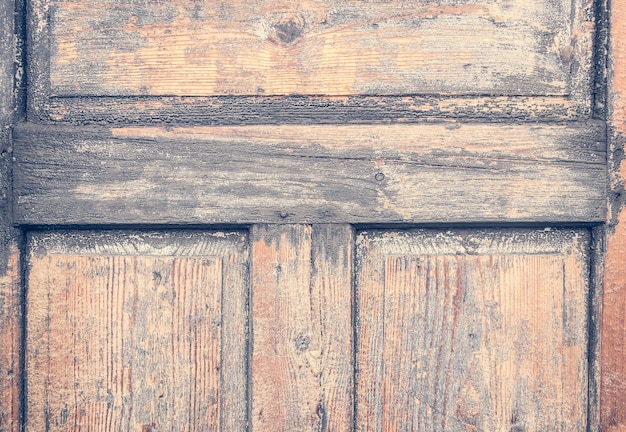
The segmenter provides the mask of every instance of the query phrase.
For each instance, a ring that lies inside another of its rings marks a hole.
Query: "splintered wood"
[[[359,238],[359,266],[357,270],[357,298],[359,309],[357,332],[357,431],[491,431],[510,430],[539,431],[585,431],[587,415],[587,366],[586,305],[588,265],[585,256],[588,239],[586,233],[473,233],[416,232],[407,234],[389,233],[366,233]]]
[[[234,241],[221,238],[170,239],[171,246],[191,248],[195,253],[149,254],[115,253],[124,240],[112,245],[96,236],[82,240],[97,243],[92,251],[76,251],[66,245],[54,245],[52,252],[44,249],[54,238],[34,239],[42,249],[30,255],[28,341],[27,355],[28,399],[27,427],[29,431],[49,430],[58,431],[91,430],[97,431],[216,430],[241,430],[244,425],[246,398],[244,362],[245,327],[243,258]],[[148,238],[131,241],[126,253]],[[225,348],[223,341],[227,339],[240,341]],[[152,239],[155,244],[169,239]],[[111,250],[102,254],[103,245]]]

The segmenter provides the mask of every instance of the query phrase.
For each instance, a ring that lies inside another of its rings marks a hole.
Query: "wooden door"
[[[24,313],[21,416],[7,430],[96,431],[250,430],[255,431],[586,431],[598,422],[596,385],[598,228],[606,219],[607,134],[603,114],[601,55],[594,53],[603,31],[602,6],[586,1],[529,2],[525,0],[260,2],[28,0],[26,119],[12,129],[12,218],[21,233]]]

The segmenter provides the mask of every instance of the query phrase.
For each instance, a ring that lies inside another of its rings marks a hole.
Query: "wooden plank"
[[[291,430],[306,431],[351,430],[353,417],[352,316],[352,229],[346,225],[255,225],[252,229],[252,329],[253,341],[251,370],[252,376],[252,406],[251,425],[253,430]]]
[[[239,234],[177,233],[90,234],[69,233],[35,234],[30,238],[28,289],[28,335],[26,359],[28,401],[26,430],[80,430],[84,428],[102,431],[133,430],[211,430],[244,429],[246,422],[245,331],[246,273],[245,238]]]
[[[0,2],[0,60],[0,432],[19,432],[20,428],[21,348],[22,330],[22,293],[20,287],[21,276],[20,263],[20,235],[18,230],[13,227],[10,198],[12,194],[11,187],[11,169],[12,153],[11,126],[20,116],[17,106],[19,94],[16,90],[20,85],[14,77],[20,76],[18,47],[16,17],[21,16],[22,10],[17,6],[20,2],[6,0]]]
[[[588,95],[593,24],[592,2],[561,0],[546,2],[509,1],[505,6],[490,1],[400,2],[307,1],[295,3],[284,1],[253,3],[241,0],[201,3],[185,0],[174,3],[73,0],[50,0],[50,77],[52,94],[65,96],[156,95],[202,96],[231,94],[252,95],[318,94],[333,95],[380,94],[568,95],[583,79]]]
[[[354,126],[263,126],[171,128],[88,128],[54,127],[25,124],[15,128],[14,217],[22,224],[339,222],[349,223],[440,222],[601,222],[605,216],[605,131],[602,122],[578,123],[523,125],[509,124],[453,124]]]
[[[626,356],[623,345],[626,338],[626,269],[624,265],[626,258],[626,218],[624,186],[626,179],[626,163],[624,163],[624,151],[626,139],[626,5],[622,2],[612,1],[610,5],[610,34],[608,82],[608,122],[611,132],[609,138],[609,178],[610,196],[609,207],[611,211],[607,220],[606,251],[604,258],[604,271],[603,280],[599,283],[603,290],[601,329],[600,381],[599,412],[601,431],[616,432],[626,430]]]
[[[457,231],[421,230],[409,232],[364,232],[357,239],[357,299],[359,320],[357,330],[357,430],[442,431],[515,430],[542,431],[546,430],[587,431],[587,316],[589,232],[583,231],[539,231],[519,230],[497,231]]]

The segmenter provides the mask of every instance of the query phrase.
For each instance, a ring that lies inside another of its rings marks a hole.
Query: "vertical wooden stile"
[[[626,339],[626,196],[624,189],[626,182],[626,163],[624,163],[624,152],[626,141],[626,4],[621,0],[610,1],[610,32],[608,88],[609,161],[609,185],[611,192],[609,206],[610,211],[607,229],[607,249],[604,257],[603,298],[601,323],[600,396],[600,427],[603,432],[620,432],[626,430],[626,352],[624,347]]]
[[[12,226],[11,207],[12,186],[11,177],[13,155],[12,150],[12,126],[21,115],[18,106],[19,96],[15,84],[20,65],[15,62],[19,60],[17,34],[20,20],[21,8],[16,12],[16,7],[20,2],[5,0],[0,2],[0,222],[0,432],[18,432],[20,428],[20,393],[22,372],[20,359],[22,331],[22,307],[20,283],[20,232]]]
[[[252,412],[251,425],[253,430],[292,430],[305,431],[350,430],[352,421],[352,269],[352,228],[346,225],[255,225],[252,229],[252,384]]]

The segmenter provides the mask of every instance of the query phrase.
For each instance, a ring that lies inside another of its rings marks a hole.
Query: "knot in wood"
[[[304,351],[308,349],[310,342],[310,337],[303,335],[298,335],[295,340],[295,347],[300,351]]]
[[[305,23],[304,17],[300,15],[290,15],[284,15],[274,22],[271,27],[270,41],[284,45],[290,45],[296,42],[304,33]]]

